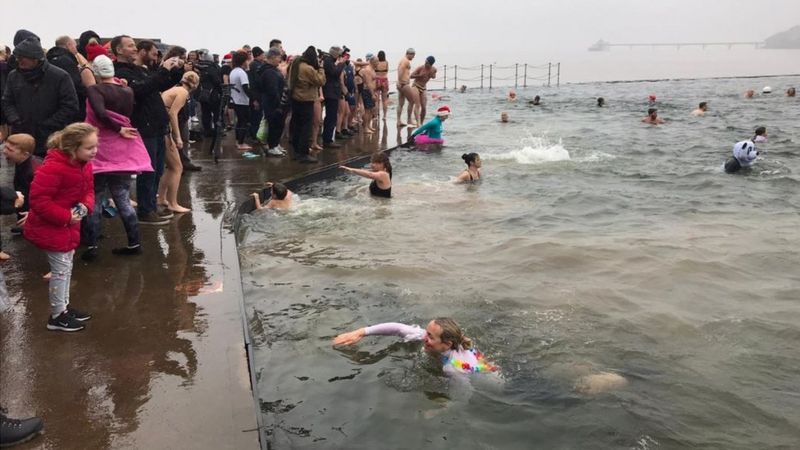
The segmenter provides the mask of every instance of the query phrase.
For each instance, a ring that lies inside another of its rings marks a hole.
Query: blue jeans
[[[51,276],[49,283],[49,298],[51,306],[51,316],[55,317],[62,313],[67,307],[69,303],[69,289],[73,264],[73,260],[74,250],[67,252],[46,252],[50,266]]]
[[[127,234],[128,246],[133,247],[140,244],[140,238],[137,215],[130,203],[130,175],[124,174],[112,174],[103,173],[94,175],[95,201],[94,209],[91,215],[86,218],[87,226],[87,246],[96,246],[101,229],[101,217],[103,206],[103,201],[106,197],[106,186],[110,192],[117,210]]]
[[[159,183],[164,170],[166,145],[164,136],[142,138],[150,158],[152,167],[155,172],[145,172],[138,175],[136,186],[137,190],[138,212],[141,215],[156,211],[156,199]]]

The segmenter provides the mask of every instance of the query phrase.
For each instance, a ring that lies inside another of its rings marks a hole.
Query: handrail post
[[[525,63],[524,66],[524,72],[523,87],[526,88],[527,86],[527,63]]]
[[[515,90],[518,86],[518,63],[515,63],[515,85],[514,83]]]
[[[482,90],[484,87],[484,64],[481,64],[481,84],[480,86]]]
[[[557,63],[557,87],[561,86],[560,85],[560,63],[561,62]]]
[[[489,66],[489,88],[491,91],[492,87],[493,71],[493,66],[491,63]]]
[[[444,68],[444,81],[443,90],[446,90],[447,78],[447,66],[445,63]]]
[[[454,65],[454,89],[458,89],[457,72],[457,65]]]
[[[550,87],[551,85],[551,69],[552,63],[549,62],[548,65],[548,77],[547,86]]]

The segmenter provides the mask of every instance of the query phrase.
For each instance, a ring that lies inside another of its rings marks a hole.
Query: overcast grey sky
[[[477,62],[542,62],[563,60],[566,55],[576,55],[601,38],[612,42],[729,41],[760,41],[772,34],[800,24],[800,0],[567,0],[455,1],[449,0],[367,1],[247,0],[206,1],[136,0],[130,2],[42,0],[1,0],[3,13],[0,23],[0,41],[10,46],[16,29],[25,28],[41,35],[45,47],[52,46],[54,39],[61,34],[76,36],[90,28],[104,37],[124,33],[138,37],[159,37],[168,42],[192,48],[204,47],[219,53],[247,44],[265,47],[273,36],[281,38],[288,51],[299,54],[309,43],[326,48],[333,44],[346,44],[358,55],[384,48],[392,61],[407,47],[414,46],[420,55],[435,54],[441,63],[473,64]]]

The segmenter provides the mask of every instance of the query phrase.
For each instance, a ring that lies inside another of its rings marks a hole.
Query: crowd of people
[[[90,263],[100,257],[101,216],[119,216],[126,232],[127,246],[110,249],[113,255],[134,256],[142,253],[139,225],[165,225],[176,215],[192,211],[177,201],[182,172],[202,170],[191,161],[188,148],[194,139],[189,127],[196,119],[201,125],[203,137],[218,139],[226,130],[234,130],[237,149],[247,158],[287,156],[287,141],[296,161],[315,164],[317,151],[340,147],[342,142],[358,133],[375,134],[377,120],[387,121],[391,68],[383,50],[353,60],[347,46],[331,46],[326,53],[310,45],[299,56],[288,55],[279,39],[270,40],[267,50],[247,45],[223,55],[221,66],[214,54],[204,49],[188,51],[183,47],[160,48],[157,43],[122,34],[106,41],[93,31],[83,32],[78,40],[62,35],[47,52],[35,32],[19,29],[13,39],[14,48],[0,47],[0,84],[3,88],[0,115],[0,140],[6,160],[14,166],[14,187],[0,189],[0,213],[18,215],[11,233],[20,234],[46,254],[50,266],[48,330],[71,332],[83,330],[92,315],[70,306],[70,280],[75,250],[83,243],[87,248],[80,258]],[[414,128],[412,139],[418,145],[442,145],[442,123],[452,114],[448,106],[441,106],[427,123],[427,83],[438,75],[433,55],[416,68],[411,67],[417,51],[409,47],[397,65],[397,126]],[[341,166],[343,170],[370,179],[370,195],[391,198],[393,168],[385,152],[372,155],[371,170]],[[456,324],[437,319],[435,332],[426,334],[435,352],[460,351],[455,361],[469,361],[469,367],[480,367],[482,357],[454,340],[436,343],[449,328],[460,334]],[[752,139],[735,144],[734,157],[741,168],[752,165],[757,154],[754,144],[767,139],[763,126]],[[3,444],[13,443],[41,430],[41,421],[13,421],[2,415],[3,424],[14,424],[17,434],[3,436]],[[270,183],[270,200],[263,208],[289,208],[294,195],[281,183]],[[461,156],[467,167],[454,181],[475,182],[481,179],[481,158],[476,152]],[[368,329],[362,334],[409,334],[398,328]],[[643,122],[653,124],[664,123],[653,104]],[[692,114],[702,117],[709,108],[703,101]],[[135,178],[136,202],[131,199],[131,184]],[[0,277],[0,296],[6,297],[4,280]],[[354,343],[358,337],[338,339],[338,343]],[[0,261],[11,258],[0,248]],[[529,104],[539,105],[542,99],[537,95]],[[597,98],[597,106],[604,107],[605,99]],[[256,193],[256,208],[263,207]],[[518,99],[512,90],[509,101]],[[500,121],[509,121],[505,112]],[[794,87],[786,95],[795,96]]]

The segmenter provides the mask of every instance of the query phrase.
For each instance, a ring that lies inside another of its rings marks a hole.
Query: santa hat
[[[437,116],[449,116],[451,113],[449,106],[445,105],[440,107],[437,110]]]

